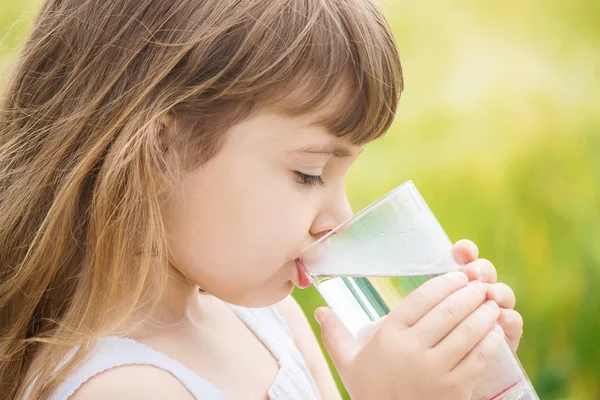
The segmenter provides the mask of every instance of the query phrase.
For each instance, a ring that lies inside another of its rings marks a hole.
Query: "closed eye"
[[[309,175],[298,171],[294,171],[297,177],[297,181],[301,184],[307,186],[313,187],[314,186],[324,186],[325,184],[322,178],[322,176],[318,175]]]

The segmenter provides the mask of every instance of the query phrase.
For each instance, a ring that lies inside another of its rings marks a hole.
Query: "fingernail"
[[[468,247],[472,249],[475,253],[477,256],[478,254],[478,248],[476,244],[474,242],[468,241],[467,243]]]
[[[477,267],[477,269],[478,279],[482,280],[486,280],[483,278],[485,278],[483,270],[479,267]]]
[[[502,335],[504,335],[504,331],[503,330],[499,324],[496,324],[493,328],[494,331]]]
[[[490,307],[492,309],[499,309],[499,307],[497,303],[495,301],[491,300],[487,300],[485,303],[485,306]]]
[[[314,316],[316,321],[321,325],[322,319],[323,319],[325,310],[324,307],[318,307],[314,312]]]

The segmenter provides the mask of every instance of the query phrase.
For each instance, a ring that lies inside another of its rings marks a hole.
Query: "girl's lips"
[[[298,279],[297,286],[302,289],[309,287],[312,283],[306,271],[301,259],[298,258],[295,260],[296,262],[298,277]]]

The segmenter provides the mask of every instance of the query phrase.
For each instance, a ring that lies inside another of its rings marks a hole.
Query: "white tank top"
[[[132,339],[112,336],[99,339],[89,359],[64,381],[51,396],[50,400],[66,400],[85,382],[95,375],[111,368],[126,365],[137,364],[152,365],[168,372],[178,379],[197,400],[226,400],[226,396],[222,391],[177,361],[168,356]],[[279,363],[280,369],[268,392],[269,400],[305,400],[320,399],[317,387],[303,359],[292,338],[291,332],[282,317],[274,307],[257,308],[253,309],[229,305],[239,317],[272,353]]]

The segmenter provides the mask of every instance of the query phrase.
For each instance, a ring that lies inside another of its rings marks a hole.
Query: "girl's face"
[[[298,282],[298,273],[295,260],[303,249],[352,215],[344,189],[345,174],[361,149],[333,136],[320,126],[310,124],[315,120],[309,116],[290,117],[264,112],[232,127],[227,133],[227,142],[219,154],[202,167],[188,174],[184,182],[183,198],[173,198],[165,206],[165,222],[169,237],[170,259],[173,267],[193,283],[226,302],[248,307],[258,307],[274,304],[287,296]]]

